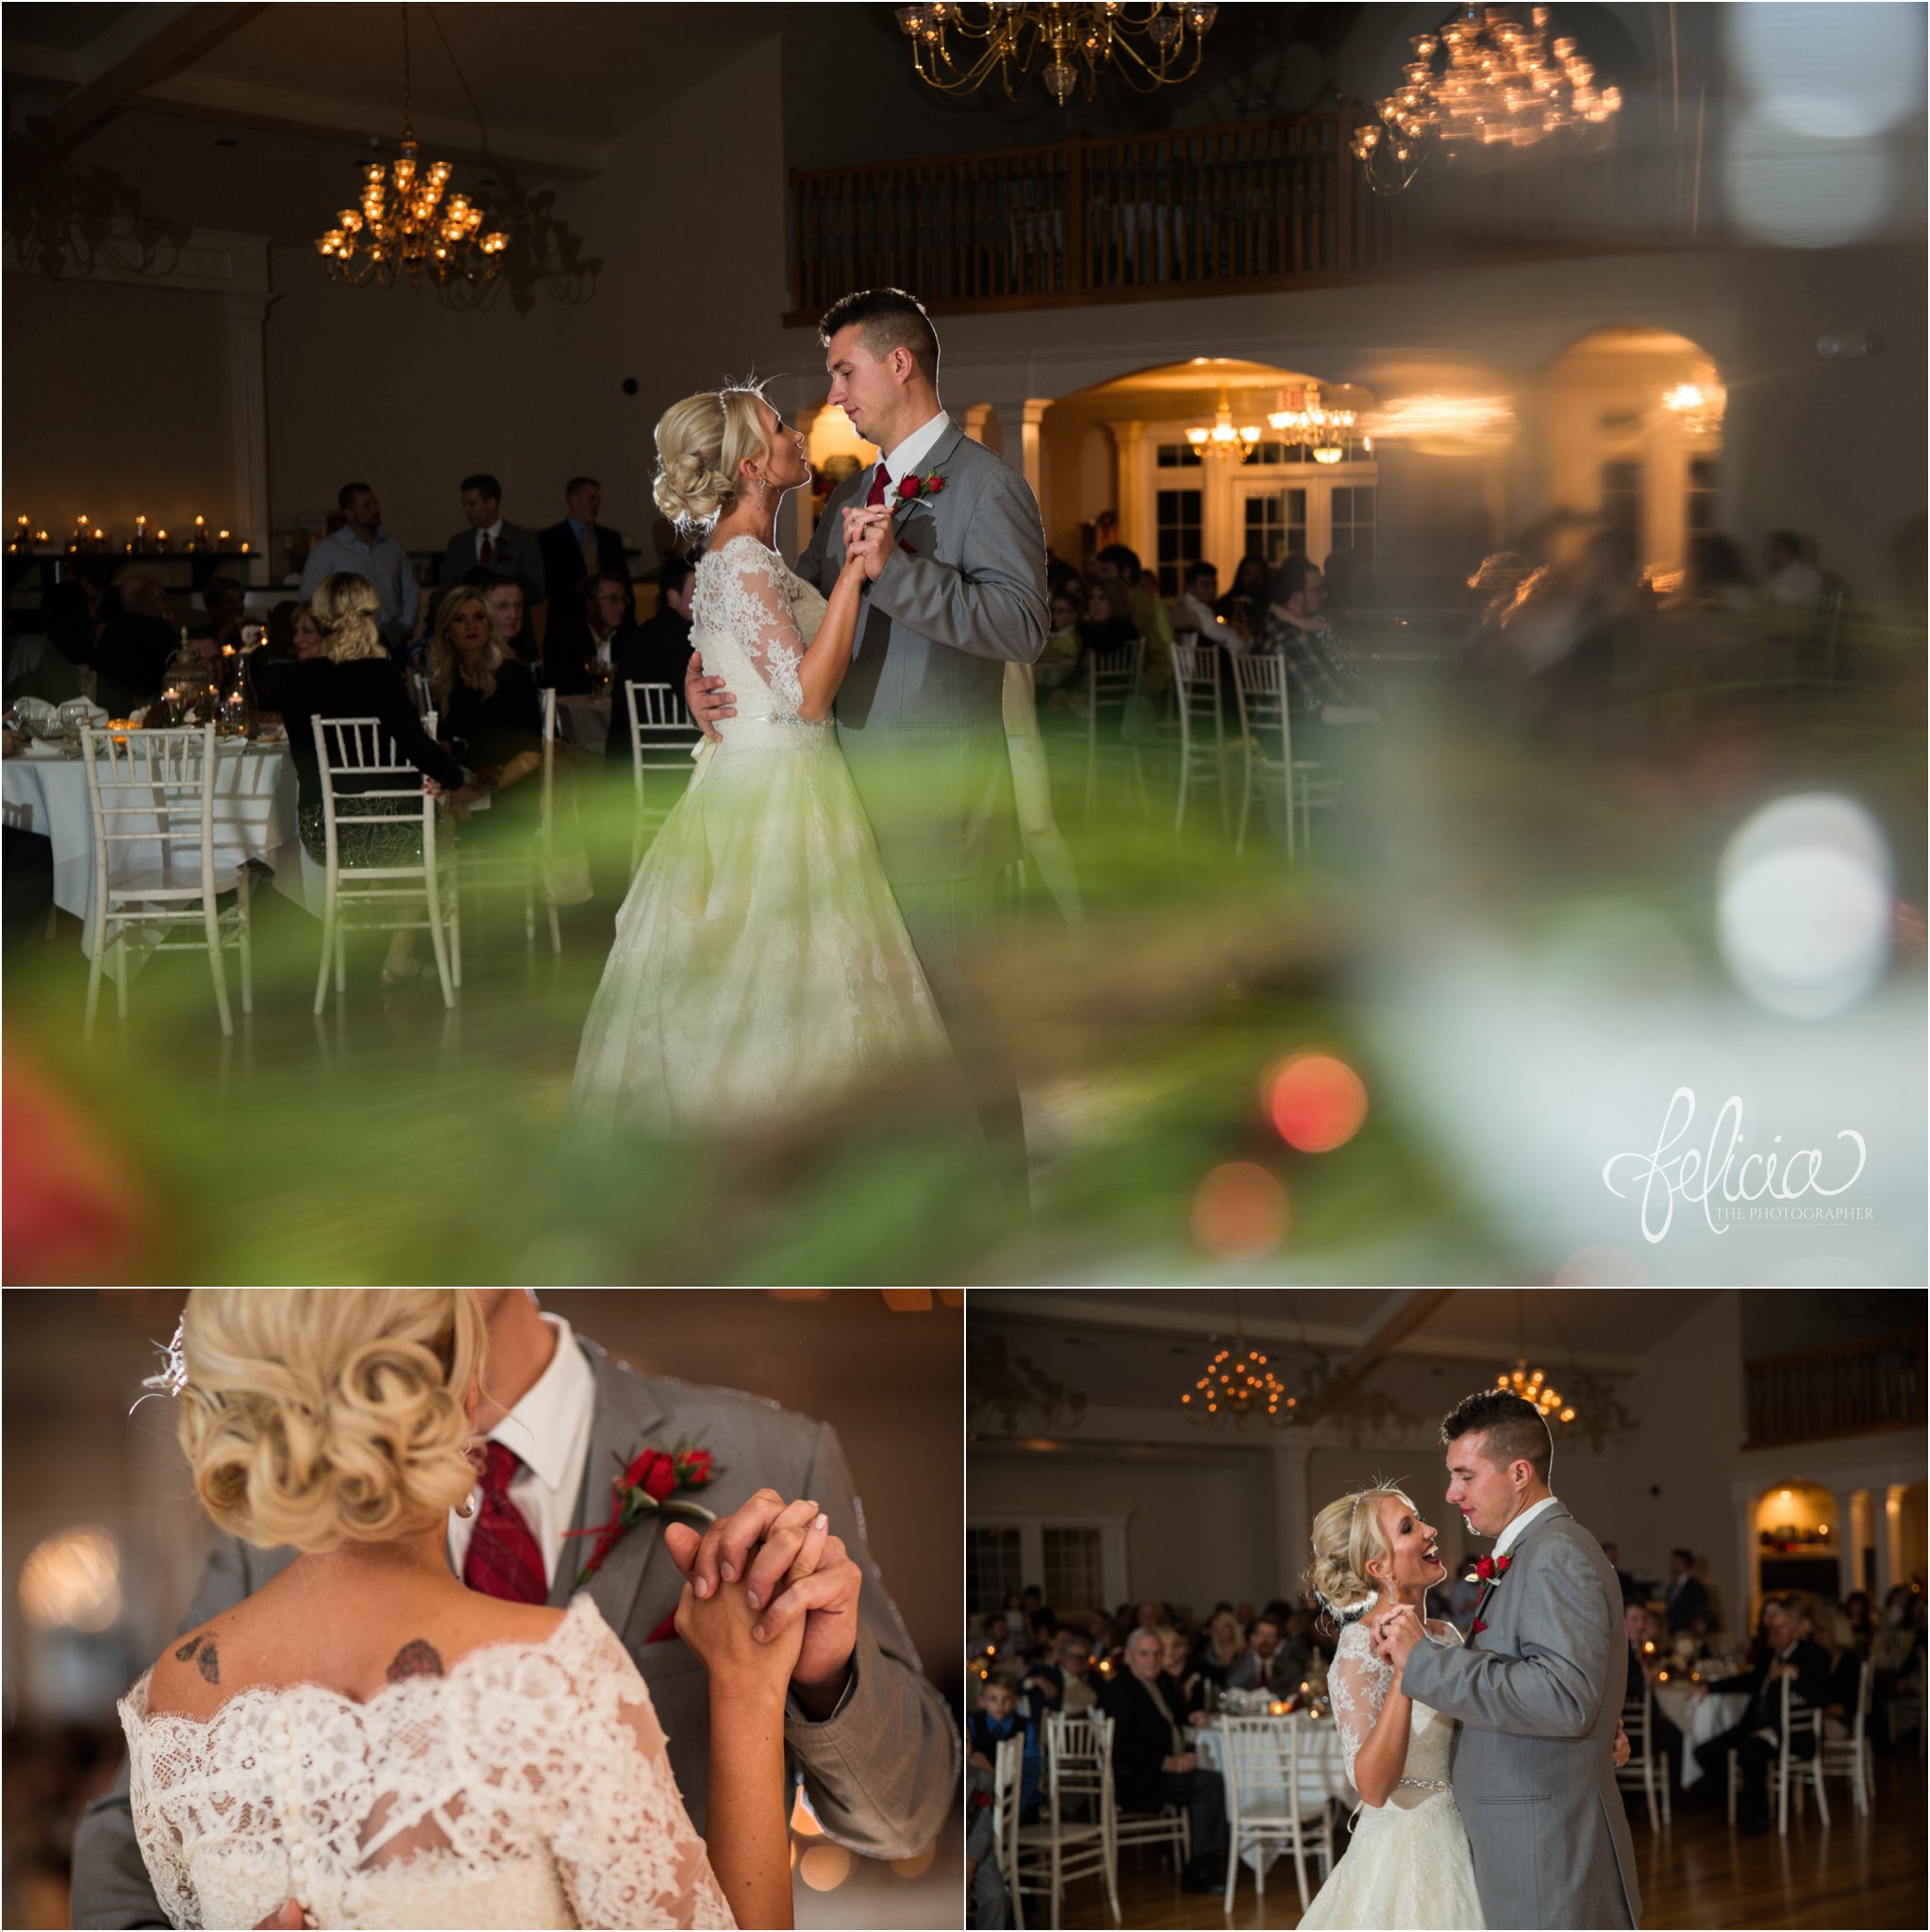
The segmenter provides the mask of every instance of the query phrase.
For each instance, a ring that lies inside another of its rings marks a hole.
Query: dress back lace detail
[[[147,1714],[148,1674],[119,1706],[130,1753],[130,1799],[137,1836],[159,1901],[175,1926],[252,1926],[296,1897],[316,1924],[355,1925],[729,1927],[733,1922],[681,1800],[645,1685],[591,1599],[582,1596],[545,1641],[490,1644],[461,1657],[443,1677],[416,1676],[387,1685],[365,1704],[312,1684],[243,1689],[207,1719]]]
[[[797,576],[779,557],[751,536],[738,536],[699,560],[692,604],[693,643],[707,675],[724,676],[737,699],[738,719],[724,721],[721,729],[728,744],[734,724],[759,720],[795,723],[804,699],[798,665],[821,625],[826,603],[820,591]]]

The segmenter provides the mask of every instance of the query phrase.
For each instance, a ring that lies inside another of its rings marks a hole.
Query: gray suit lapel
[[[578,1337],[596,1381],[596,1403],[590,1447],[573,1529],[598,1529],[608,1520],[612,1505],[610,1483],[645,1443],[653,1443],[664,1418],[648,1383],[618,1367],[601,1349]],[[645,1519],[622,1535],[585,1587],[614,1631],[623,1634],[646,1569],[660,1541],[660,1522]],[[595,1536],[569,1538],[547,1600],[559,1608],[574,1594],[574,1580],[595,1547]]]

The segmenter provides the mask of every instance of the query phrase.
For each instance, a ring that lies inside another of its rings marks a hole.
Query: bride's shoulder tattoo
[[[441,1676],[445,1674],[443,1663],[437,1650],[426,1640],[414,1640],[403,1646],[388,1667],[387,1677],[392,1683],[415,1676]]]
[[[218,1686],[220,1681],[218,1657],[216,1644],[212,1636],[191,1638],[176,1649],[174,1654],[176,1660],[186,1663],[193,1660],[206,1681]]]

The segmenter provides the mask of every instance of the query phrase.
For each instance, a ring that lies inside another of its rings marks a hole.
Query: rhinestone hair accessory
[[[1315,1591],[1316,1596],[1332,1620],[1339,1625],[1347,1625],[1357,1622],[1376,1606],[1380,1594],[1377,1590],[1369,1594],[1360,1604],[1343,1610],[1323,1592]]]
[[[143,1402],[158,1395],[178,1398],[188,1379],[183,1344],[185,1319],[183,1315],[169,1343],[155,1345],[162,1357],[162,1367],[143,1381],[142,1386],[148,1391],[130,1406],[129,1415]]]

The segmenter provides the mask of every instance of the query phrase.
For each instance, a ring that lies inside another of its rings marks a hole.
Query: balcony
[[[1691,190],[1677,153],[1654,140],[1542,155],[1529,167],[1485,156],[1434,164],[1406,194],[1373,196],[1348,147],[1358,110],[1338,109],[1300,116],[829,170],[790,174],[790,325],[811,325],[841,293],[888,284],[912,290],[934,312],[993,311],[1290,289],[1355,279],[1430,260],[1492,258],[1555,247],[1572,253],[1686,241],[1696,232],[1701,174]]]
[[[1925,1420],[1923,1368],[1926,1330],[1918,1329],[1817,1347],[1745,1363],[1747,1448],[1759,1448],[1868,1433],[1922,1427]]]

